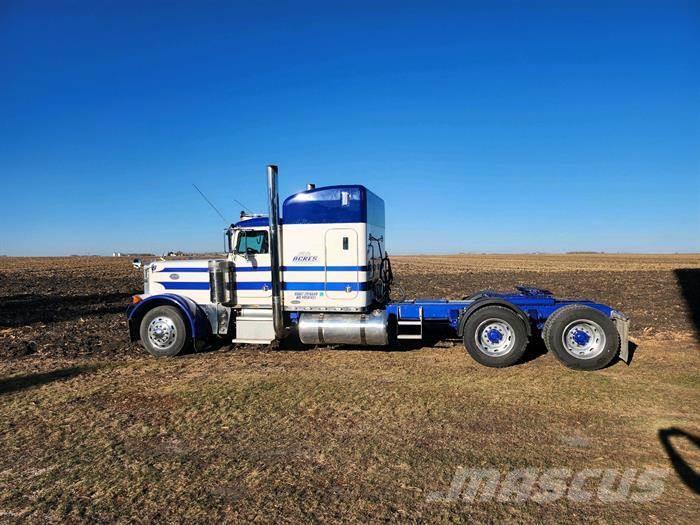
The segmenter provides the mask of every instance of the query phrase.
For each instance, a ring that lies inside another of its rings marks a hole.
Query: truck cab
[[[201,311],[209,319],[213,334],[230,336],[237,342],[268,344],[276,338],[273,328],[273,282],[276,274],[280,281],[280,303],[289,322],[305,315],[336,312],[362,314],[383,305],[388,298],[388,285],[382,278],[382,264],[388,264],[385,246],[384,201],[362,185],[338,185],[323,187],[310,187],[287,198],[282,205],[282,217],[277,220],[279,268],[275,273],[272,260],[273,242],[269,215],[241,215],[240,220],[225,230],[226,252],[221,258],[180,261],[157,261],[147,265],[145,273],[145,293],[138,296],[139,301],[165,300],[165,295],[177,295],[179,299],[192,302],[190,310]]]

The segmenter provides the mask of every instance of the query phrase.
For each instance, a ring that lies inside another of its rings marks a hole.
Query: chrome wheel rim
[[[177,335],[177,329],[172,319],[164,316],[155,317],[149,324],[148,329],[148,334],[149,342],[156,348],[160,350],[166,350],[174,345]]]
[[[515,344],[515,334],[510,324],[503,320],[494,318],[483,321],[478,327],[476,331],[475,338],[476,345],[479,350],[486,355],[492,357],[499,357],[508,354],[513,348]]]
[[[606,344],[606,336],[601,326],[596,322],[589,320],[578,320],[567,325],[562,334],[562,341],[565,351],[577,359],[591,359],[596,357],[602,353]]]

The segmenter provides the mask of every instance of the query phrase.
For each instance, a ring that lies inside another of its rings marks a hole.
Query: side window
[[[237,253],[260,254],[268,254],[268,232],[264,230],[258,230],[254,231],[250,230],[243,230],[239,232],[237,240],[236,251]]]

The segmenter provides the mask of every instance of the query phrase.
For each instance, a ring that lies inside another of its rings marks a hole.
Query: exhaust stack
[[[279,231],[279,200],[277,187],[278,169],[276,165],[268,165],[267,169],[268,189],[268,201],[270,240],[271,282],[272,288],[272,313],[274,330],[277,340],[282,339],[286,333],[286,329],[284,325],[283,306],[281,299],[281,266],[280,262],[281,250],[281,245]]]

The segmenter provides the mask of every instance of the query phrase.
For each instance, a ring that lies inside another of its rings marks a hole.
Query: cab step
[[[397,323],[397,339],[404,340],[417,340],[422,339],[423,329],[423,308],[421,305],[418,309],[418,319],[413,318],[405,319],[401,318],[401,309],[399,307]],[[402,327],[413,327],[411,328],[405,328],[402,331]],[[416,327],[419,329],[416,331]]]

